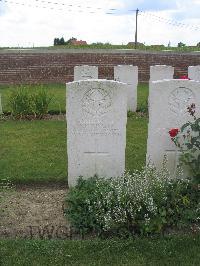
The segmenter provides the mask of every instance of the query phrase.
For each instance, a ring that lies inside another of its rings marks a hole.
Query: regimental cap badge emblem
[[[90,114],[94,116],[99,116],[104,114],[108,112],[110,108],[112,103],[110,95],[108,91],[104,89],[100,88],[91,88],[93,89],[89,89],[84,95],[82,99],[82,110],[85,112]]]
[[[186,112],[187,114],[187,107],[193,103],[194,103],[194,97],[195,99],[193,92],[189,89],[185,87],[179,87],[172,91],[172,92],[169,97],[169,104],[170,110],[179,116],[180,115],[184,115]]]

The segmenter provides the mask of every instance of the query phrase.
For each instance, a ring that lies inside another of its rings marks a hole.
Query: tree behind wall
[[[66,43],[63,37],[59,38],[61,39],[57,38],[54,38],[54,46],[59,45],[65,45]]]

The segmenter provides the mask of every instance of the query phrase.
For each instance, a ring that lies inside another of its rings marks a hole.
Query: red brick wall
[[[16,52],[4,51],[0,51],[0,84],[34,83],[65,83],[73,80],[73,66],[85,64],[99,66],[99,78],[113,79],[113,66],[120,64],[128,64],[137,65],[139,69],[139,81],[145,82],[149,80],[149,69],[151,65],[161,64],[175,66],[175,76],[183,75],[187,74],[187,67],[193,65],[200,65],[200,53],[185,53],[163,52],[142,52],[113,50],[111,51],[94,51],[96,50],[84,51],[76,50],[70,51],[56,51],[52,50],[41,51],[34,50],[30,51]]]

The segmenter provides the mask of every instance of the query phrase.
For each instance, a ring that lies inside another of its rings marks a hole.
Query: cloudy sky
[[[176,46],[180,41],[189,45],[196,45],[200,40],[200,0],[122,0],[102,0],[100,1],[90,0],[0,0],[0,47],[12,47],[51,46],[55,37],[63,37],[67,40],[72,37],[79,39],[85,40],[89,43],[98,42],[107,42],[115,44],[126,44],[131,41],[134,41],[135,29],[135,9],[139,8],[138,25],[138,41],[147,44],[163,44],[167,45],[170,42],[172,46]]]

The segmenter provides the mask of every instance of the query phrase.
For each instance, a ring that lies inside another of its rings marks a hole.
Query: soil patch
[[[71,238],[71,232],[69,224],[64,215],[64,203],[67,192],[67,188],[63,185],[49,186],[32,186],[25,185],[10,189],[4,189],[0,191],[0,238],[21,238],[48,239],[55,238],[64,239]]]

